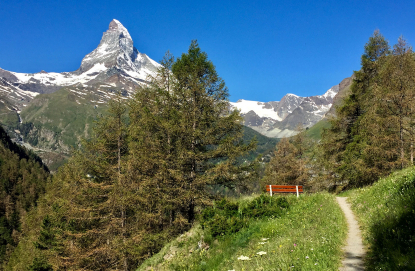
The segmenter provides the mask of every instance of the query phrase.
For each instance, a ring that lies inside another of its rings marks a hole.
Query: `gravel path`
[[[365,255],[365,251],[362,243],[362,239],[361,234],[358,223],[355,218],[351,209],[350,208],[350,204],[346,201],[348,197],[337,197],[336,199],[345,215],[346,219],[347,219],[348,229],[347,245],[344,248],[344,258],[342,262],[342,267],[338,270],[343,271],[353,271],[357,270],[360,271],[364,269],[363,259]]]

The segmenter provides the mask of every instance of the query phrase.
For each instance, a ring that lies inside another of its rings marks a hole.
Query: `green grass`
[[[388,177],[380,180],[372,186],[364,188],[352,190],[346,194],[352,204],[352,208],[357,216],[363,231],[363,240],[368,249],[366,261],[366,266],[367,270],[415,270],[415,168],[413,167],[392,174]]]
[[[244,136],[243,137],[244,141],[247,143],[255,137],[257,141],[257,146],[256,150],[251,152],[242,159],[247,159],[248,161],[252,161],[259,155],[266,155],[275,151],[275,148],[277,144],[280,140],[279,138],[270,138],[259,133],[251,128],[244,126],[243,129]]]
[[[70,147],[77,147],[80,137],[87,137],[91,135],[91,128],[96,117],[104,111],[105,106],[97,106],[89,101],[98,99],[95,94],[89,93],[84,97],[77,97],[67,88],[63,88],[53,93],[38,95],[21,114],[24,122],[22,131],[27,141],[33,145],[39,147],[59,151],[68,151]]]
[[[257,219],[251,219],[246,227],[236,233],[212,238],[207,230],[203,230],[199,224],[166,246],[157,254],[150,258],[141,265],[137,270],[278,270],[338,270],[341,258],[341,251],[347,231],[345,219],[333,196],[324,192],[312,195],[301,195],[298,199],[294,196],[287,196],[290,207],[282,212],[278,218],[272,217]],[[240,206],[248,206],[252,198],[240,200]],[[242,256],[250,257],[250,260],[237,260]],[[257,254],[262,251],[267,253],[261,256]]]
[[[315,140],[320,140],[321,138],[321,134],[324,128],[328,128],[330,127],[330,123],[329,122],[326,118],[324,118],[318,122],[307,130],[306,133],[307,137],[308,137]]]

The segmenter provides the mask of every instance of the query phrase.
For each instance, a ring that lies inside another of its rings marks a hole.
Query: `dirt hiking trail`
[[[358,223],[355,218],[346,197],[336,197],[337,201],[339,204],[346,217],[348,226],[348,230],[347,243],[343,250],[344,252],[344,258],[342,261],[342,267],[338,270],[343,271],[364,271],[364,265],[363,261],[365,254],[364,245],[363,247],[362,238]]]

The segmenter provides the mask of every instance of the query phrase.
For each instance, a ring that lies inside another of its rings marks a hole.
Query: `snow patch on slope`
[[[283,120],[279,117],[277,112],[275,112],[273,108],[267,109],[264,104],[266,104],[262,102],[245,100],[241,99],[242,100],[238,100],[235,104],[234,102],[230,102],[231,106],[238,109],[239,110],[241,114],[245,114],[251,111],[254,111],[259,117],[264,118],[262,117],[271,118],[279,121]]]

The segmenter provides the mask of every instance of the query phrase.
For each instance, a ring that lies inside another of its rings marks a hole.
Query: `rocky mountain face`
[[[47,153],[49,158],[51,152],[58,152],[69,153],[71,147],[76,146],[80,138],[90,134],[94,118],[102,112],[106,102],[119,92],[124,96],[129,97],[134,90],[141,87],[145,84],[148,77],[154,75],[160,65],[145,54],[139,52],[134,46],[133,41],[127,29],[118,21],[114,19],[110,24],[108,29],[103,35],[98,47],[84,57],[79,68],[75,71],[58,73],[42,71],[34,74],[10,72],[0,68],[0,122],[17,141],[25,142]]]
[[[293,94],[287,94],[279,101],[267,102],[263,102],[240,100],[235,103],[231,103],[231,107],[239,109],[244,119],[244,124],[249,127],[268,137],[273,137],[278,138],[287,137],[297,134],[296,127],[300,124],[305,128],[310,127],[322,119],[332,106],[334,98],[339,91],[341,85],[350,84],[351,80],[345,80],[346,84],[343,79],[341,84],[333,86],[325,94],[316,96],[304,97],[300,97]]]
[[[97,48],[84,57],[78,70],[71,72],[58,73],[41,71],[42,72],[32,74],[12,72],[0,69],[0,76],[3,80],[0,83],[0,94],[5,95],[16,102],[16,106],[20,110],[31,101],[32,98],[39,94],[49,94],[55,92],[63,87],[76,85],[86,88],[91,87],[102,90],[117,87],[127,91],[126,95],[143,84],[148,76],[154,74],[160,65],[146,55],[138,51],[133,45],[133,41],[127,29],[118,21],[114,19],[110,24],[108,30],[104,33],[100,43]]]

